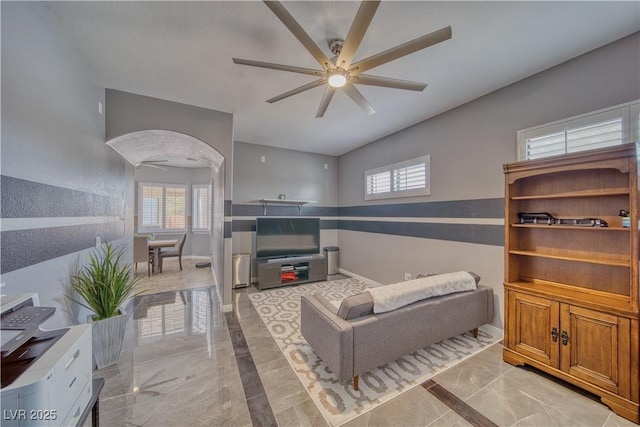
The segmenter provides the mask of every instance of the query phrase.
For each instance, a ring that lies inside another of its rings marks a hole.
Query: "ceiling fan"
[[[136,167],[145,166],[152,167],[164,170],[167,170],[167,168],[173,168],[196,167],[200,167],[194,163],[190,167],[188,164],[189,162],[197,162],[198,160],[194,158],[188,157],[183,159],[188,163],[186,164],[183,162],[178,162],[179,159],[172,158],[171,159],[146,160],[140,162],[135,165]]]
[[[167,167],[172,167],[168,165],[162,165],[160,164],[168,162],[168,160],[146,160],[148,161],[143,161],[134,165],[137,167],[141,166],[145,166],[157,168],[159,169],[166,170]]]
[[[325,91],[316,115],[317,119],[323,116],[336,90],[341,89],[359,106],[370,115],[375,111],[354,84],[358,84],[416,91],[422,91],[426,87],[425,83],[376,76],[362,73],[368,70],[436,44],[451,38],[451,27],[449,26],[356,62],[352,62],[356,52],[380,4],[380,0],[362,1],[346,39],[329,39],[329,48],[335,56],[329,59],[279,1],[263,1],[318,62],[322,66],[321,70],[257,61],[233,58],[234,63],[244,65],[286,71],[320,77],[317,80],[267,100],[270,104],[313,88],[326,85]]]

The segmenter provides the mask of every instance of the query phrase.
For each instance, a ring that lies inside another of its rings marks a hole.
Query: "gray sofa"
[[[477,338],[477,327],[493,321],[493,291],[489,287],[478,285],[476,290],[456,293],[421,300],[385,313],[373,314],[373,303],[368,292],[344,299],[339,310],[321,295],[317,294],[301,297],[301,333],[313,349],[340,381],[354,379],[354,389],[358,391],[358,375],[369,371],[432,344],[468,331],[473,331]]]

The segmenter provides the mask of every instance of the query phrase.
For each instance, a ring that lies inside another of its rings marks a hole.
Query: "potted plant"
[[[123,247],[113,248],[110,243],[106,243],[89,256],[89,263],[81,268],[72,276],[70,281],[72,293],[66,297],[95,313],[88,318],[92,325],[93,355],[97,368],[101,369],[117,362],[123,343],[127,317],[122,307],[127,300],[134,296],[133,291],[139,279],[132,273],[130,265],[122,261],[124,251]]]

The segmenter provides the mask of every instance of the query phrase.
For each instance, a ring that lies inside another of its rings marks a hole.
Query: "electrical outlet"
[[[102,244],[102,238],[99,236],[98,235],[95,239],[95,246],[98,247]]]
[[[412,278],[412,274],[410,273],[405,272],[404,275],[404,280],[411,280]]]

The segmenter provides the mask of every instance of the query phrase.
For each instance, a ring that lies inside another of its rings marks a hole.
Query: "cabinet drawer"
[[[81,416],[87,407],[91,399],[93,390],[92,385],[92,381],[88,381],[85,385],[76,401],[72,406],[67,416],[60,425],[63,426],[76,426]]]
[[[51,380],[51,390],[53,391],[50,395],[49,401],[51,409],[56,409],[58,415],[58,419],[65,419],[87,383],[91,383],[92,370],[91,331],[89,328],[64,355],[54,367],[53,376]]]

